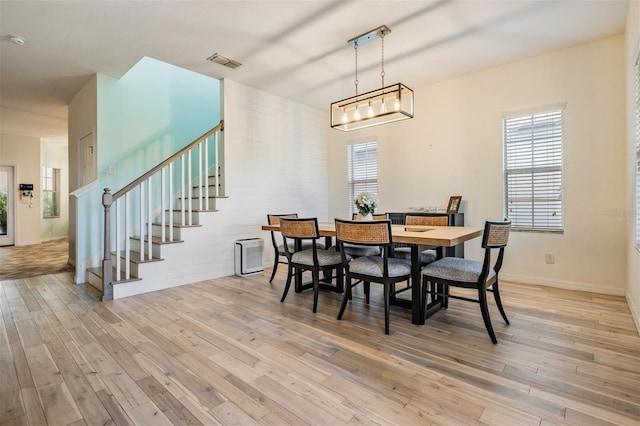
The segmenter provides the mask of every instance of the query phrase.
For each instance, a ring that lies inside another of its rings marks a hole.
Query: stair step
[[[161,245],[170,244],[183,243],[184,241],[185,240],[162,241],[160,237],[153,236],[151,240],[152,244],[156,244]],[[130,239],[133,240],[140,241],[140,237],[138,236],[131,236]],[[145,236],[143,240],[144,242],[148,242],[149,241],[148,236]]]
[[[148,263],[161,261],[165,260],[164,259],[157,257],[152,256],[151,260],[146,258],[141,260],[140,256],[140,252],[136,251],[130,250],[130,256],[129,258],[130,262],[137,263],[135,264]],[[120,259],[124,259],[125,257],[125,252],[123,249],[120,253]],[[115,251],[111,253],[113,256],[117,256]]]
[[[125,283],[130,282],[140,281],[143,279],[136,277],[132,276],[131,275],[129,279],[125,279],[125,272],[121,270],[120,279],[113,281],[113,284]],[[101,266],[96,268],[90,268],[86,271],[96,276],[101,280],[102,278],[102,270]],[[113,268],[112,276],[115,277],[116,275],[116,270],[117,269]]]
[[[174,222],[172,226],[176,228],[189,228],[202,227],[202,225],[195,224],[191,225],[185,224],[186,225],[176,223]],[[159,222],[152,222],[152,225],[161,227],[163,225]],[[165,223],[165,227],[169,227],[169,224],[167,220]]]

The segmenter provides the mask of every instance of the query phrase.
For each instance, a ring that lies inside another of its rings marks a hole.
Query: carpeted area
[[[0,247],[0,280],[16,279],[40,275],[56,273],[75,270],[68,262],[68,258],[69,246],[68,239],[63,239],[53,240],[34,245],[22,246],[14,246]]]

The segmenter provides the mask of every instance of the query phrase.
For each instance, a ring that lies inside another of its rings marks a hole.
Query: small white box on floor
[[[263,262],[262,264],[264,241],[260,238],[250,238],[235,241],[235,271],[236,275],[243,276],[258,274],[264,271]]]

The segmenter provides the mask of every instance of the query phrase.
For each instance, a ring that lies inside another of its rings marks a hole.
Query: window
[[[377,141],[369,141],[367,142],[352,144],[348,146],[348,165],[349,187],[349,211],[353,213],[358,212],[352,200],[362,191],[366,191],[374,193],[378,193],[377,180]]]
[[[42,182],[43,218],[48,218],[59,217],[59,202],[58,198],[59,190],[59,181],[60,169],[58,169],[47,167],[43,167],[42,172],[43,184]]]
[[[505,117],[503,121],[505,211],[506,217],[512,221],[513,230],[552,232],[563,232],[562,153],[563,108],[555,109],[538,113]]]

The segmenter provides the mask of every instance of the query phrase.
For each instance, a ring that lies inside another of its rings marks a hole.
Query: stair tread
[[[179,224],[174,222],[172,226],[178,228],[187,228],[196,227],[200,227],[203,225],[195,224],[191,225],[185,224]],[[152,222],[152,225],[162,226],[162,223],[156,222]],[[165,227],[169,227],[169,225],[168,221],[166,222],[165,223]]]
[[[141,281],[142,279],[138,277],[134,277],[132,274],[129,279],[125,279],[125,271],[121,270],[120,279],[113,282],[113,284],[118,284],[137,281]],[[102,279],[102,270],[101,266],[96,268],[91,268],[87,269],[88,272],[93,274]],[[112,273],[114,277],[116,274],[116,270],[114,267]]]
[[[152,256],[151,260],[146,258],[141,260],[140,257],[140,252],[132,250],[130,250],[130,261],[135,263],[137,264],[155,262],[164,260],[163,258],[155,257]],[[120,253],[120,257],[124,259],[125,255],[125,251],[121,249]],[[116,251],[112,251],[112,255],[116,255]]]
[[[218,210],[217,209],[201,210],[192,208],[191,211],[192,212],[218,212]],[[183,210],[177,210],[175,209],[171,211],[174,212],[180,212]],[[185,209],[185,213],[188,213],[188,211],[189,210]],[[165,212],[168,212],[168,210],[165,210]]]
[[[154,245],[155,244],[161,245],[166,244],[184,243],[184,240],[175,240],[171,241],[165,240],[167,241],[161,241],[161,237],[157,237],[153,236],[151,241]],[[130,239],[137,240],[137,241],[141,240],[139,236],[131,236]],[[143,240],[143,241],[147,242],[149,241],[147,236],[145,236]]]

